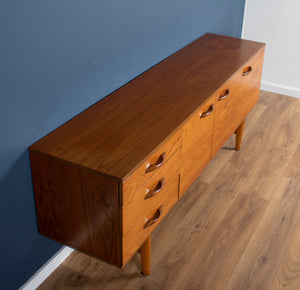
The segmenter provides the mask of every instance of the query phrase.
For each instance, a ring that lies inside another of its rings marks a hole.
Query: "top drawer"
[[[182,134],[180,129],[175,132],[171,137],[155,150],[147,160],[140,165],[128,179],[124,182],[123,187],[123,205],[130,199],[131,195],[135,193],[153,174],[157,172],[166,161],[178,150],[182,143]]]

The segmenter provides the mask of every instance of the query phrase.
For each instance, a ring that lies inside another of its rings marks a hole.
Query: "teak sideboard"
[[[236,132],[236,149],[240,150],[245,119],[258,100],[265,44],[207,33],[162,61],[95,104],[29,147],[39,232],[43,235],[121,268],[139,250],[141,254],[143,274],[150,275],[150,234],[186,191],[200,173],[232,134]]]

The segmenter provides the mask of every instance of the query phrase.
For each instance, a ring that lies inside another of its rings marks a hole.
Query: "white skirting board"
[[[272,92],[284,95],[291,96],[291,97],[300,98],[300,89],[288,87],[283,86],[272,83],[262,81],[261,86],[261,90],[269,91]]]
[[[64,246],[52,257],[34,274],[20,289],[21,290],[31,290],[35,289],[41,284],[42,284],[45,279],[63,262],[74,250],[68,247]]]

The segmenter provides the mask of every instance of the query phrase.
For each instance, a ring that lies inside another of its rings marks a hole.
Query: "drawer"
[[[243,121],[257,102],[259,97],[260,89],[260,85],[262,70],[264,53],[264,49],[261,49],[251,60],[246,63],[238,73],[240,77],[239,90],[239,108],[238,108],[240,116],[239,124]]]
[[[178,199],[179,163],[179,149],[163,167],[148,180],[132,197],[126,205],[123,205],[123,260],[125,264],[141,246],[142,244],[164,217],[176,203]]]
[[[180,180],[180,191],[179,198],[183,195],[204,168],[210,162],[213,129],[215,101],[212,96],[188,121],[183,128],[183,142],[182,146]]]
[[[126,204],[133,194],[152,176],[159,170],[174,153],[178,150],[182,143],[182,135],[181,130],[177,130],[174,134],[157,149],[152,153],[150,157],[137,168],[134,172],[123,184],[123,199],[122,203]]]

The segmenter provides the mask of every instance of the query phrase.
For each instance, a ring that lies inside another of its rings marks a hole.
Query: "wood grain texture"
[[[264,44],[212,34],[206,34],[111,94],[34,144],[30,149],[40,231],[46,236],[116,265],[123,267],[178,200],[178,186],[180,198],[210,161],[212,142],[215,142],[214,154],[234,131],[257,101],[264,49]],[[152,197],[145,201],[145,195],[150,192]],[[220,102],[217,114],[215,112],[216,102]]]
[[[278,195],[278,201],[271,202],[260,224],[259,229],[252,238],[244,252],[228,285],[227,289],[270,289],[274,276],[276,270],[282,261],[283,255],[290,237],[295,227],[295,222],[299,219],[300,213],[299,209],[300,205],[299,195],[294,192],[300,192],[300,187],[295,185],[293,181],[287,178],[282,180],[282,184],[277,187],[278,192],[273,193]],[[284,193],[284,198],[279,196]]]
[[[144,243],[140,249],[142,265],[142,272],[144,276],[149,276],[151,271],[151,236],[149,236]]]
[[[174,206],[178,199],[178,186],[179,164],[179,151],[177,151],[166,163],[163,167],[156,172],[146,183],[143,187],[141,187],[123,207],[123,239],[122,237],[123,245],[123,259],[124,265],[141,246],[145,240],[171,209]],[[159,182],[164,177],[164,184],[159,193],[150,198],[145,200],[145,197],[150,190],[156,187]],[[146,228],[144,226],[155,214],[161,206],[163,206],[161,215],[156,223]]]
[[[240,150],[241,149],[242,141],[243,133],[245,124],[245,120],[243,120],[241,124],[238,127],[235,132],[236,136],[236,143],[235,148],[236,150]]]
[[[213,141],[212,156],[216,154],[230,136],[242,123],[244,119],[250,112],[258,100],[264,55],[264,48],[250,60],[227,82],[216,92],[216,106]],[[240,151],[241,145],[241,139],[237,138],[237,144],[236,149]],[[229,91],[227,98],[222,98],[226,91]],[[241,130],[237,136],[242,136],[244,130]],[[247,74],[243,75],[246,70]],[[249,70],[250,66],[252,70]]]
[[[291,177],[295,178],[295,174],[287,169],[294,170],[297,160],[296,153],[299,145],[300,131],[298,127],[300,120],[299,108],[297,100],[292,98],[288,101],[280,95],[272,95],[273,102],[269,103],[265,101],[269,93],[263,92],[261,94],[262,101],[259,101],[258,109],[260,110],[259,115],[256,116],[255,112],[251,112],[247,118],[244,135],[243,145],[241,151],[233,155],[230,161],[233,167],[239,169],[241,181],[238,185],[238,190],[243,192],[247,189],[251,193],[265,199],[271,200],[282,175],[288,177],[291,172]],[[257,163],[257,170],[252,170],[251,165]],[[258,148],[264,148],[263,153],[258,153]]]
[[[95,172],[84,170],[35,152],[30,152],[36,207],[39,229],[40,233],[59,242],[80,250],[109,263],[122,266],[121,239],[121,212],[119,206],[119,185],[117,180],[103,176]]]
[[[292,159],[291,160],[287,167],[286,171],[286,175],[294,178],[300,180],[300,144],[299,144],[296,151],[295,152]],[[299,115],[297,122],[294,122],[298,124],[299,124],[300,120],[300,112]]]
[[[215,105],[215,99],[212,97],[205,103],[203,107],[192,116],[183,127],[182,132],[183,138],[183,142],[181,152],[180,184],[180,189],[179,198],[186,192],[188,188],[201,172],[209,162],[211,157],[212,138],[214,121],[215,114],[214,109],[208,116],[201,118],[202,113],[207,111]]]
[[[216,100],[215,116],[213,138],[212,153],[212,157],[215,156],[220,149],[229,138],[239,125],[240,117],[239,105],[240,100],[238,95],[240,82],[241,80],[239,72],[234,76],[219,89],[218,90],[215,96]],[[219,97],[224,95],[226,91],[229,91],[227,97],[223,99]]]
[[[300,138],[298,124],[300,100],[266,92],[262,92],[258,103],[248,117],[241,151],[234,151],[234,136],[232,136],[202,173],[152,234],[152,256],[151,275],[145,278],[140,272],[140,255],[136,254],[122,270],[108,265],[81,253],[75,251],[38,289],[173,289],[177,290],[186,289],[255,289],[259,290],[282,289],[300,289],[299,237],[300,221],[299,176],[295,176]]]
[[[283,289],[296,290],[300,288],[300,220],[299,220],[292,234],[291,240],[288,244],[281,263],[275,275],[271,289]],[[298,180],[298,186],[300,183]],[[300,188],[297,189],[300,191]]]
[[[211,34],[207,33],[203,36],[161,62],[97,103],[31,146],[32,150],[41,151],[47,154],[103,173],[124,180],[128,178],[136,168],[149,158],[152,152],[163,142],[214,94],[216,89],[229,79],[235,72],[242,69],[251,57],[264,48],[264,44],[260,43]]]
[[[155,163],[163,152],[166,154],[166,158],[165,163],[167,163],[168,159],[181,147],[182,143],[182,130],[178,130],[178,131],[174,133],[171,137],[152,153],[150,157],[141,165],[137,169],[123,184],[123,198],[122,203],[125,205],[135,192],[151,177],[161,168],[150,172],[146,172],[146,168],[151,164]]]
[[[208,235],[206,239],[201,239],[201,249],[191,257],[191,262],[195,266],[184,274],[190,280],[197,275],[197,281],[191,284],[184,282],[182,284],[182,289],[189,287],[195,288],[214,289],[223,289],[240,258],[248,243],[267,206],[267,201],[244,194],[239,194],[212,235]],[[231,288],[235,290],[240,288]]]
[[[237,110],[238,108],[238,114],[239,118],[238,123],[239,125],[249,113],[258,101],[260,89],[262,71],[264,55],[264,48],[262,48],[252,59],[248,60],[248,61],[238,73],[241,80],[239,83],[238,94],[239,100]],[[251,71],[249,74],[243,75],[243,73],[251,66]]]

